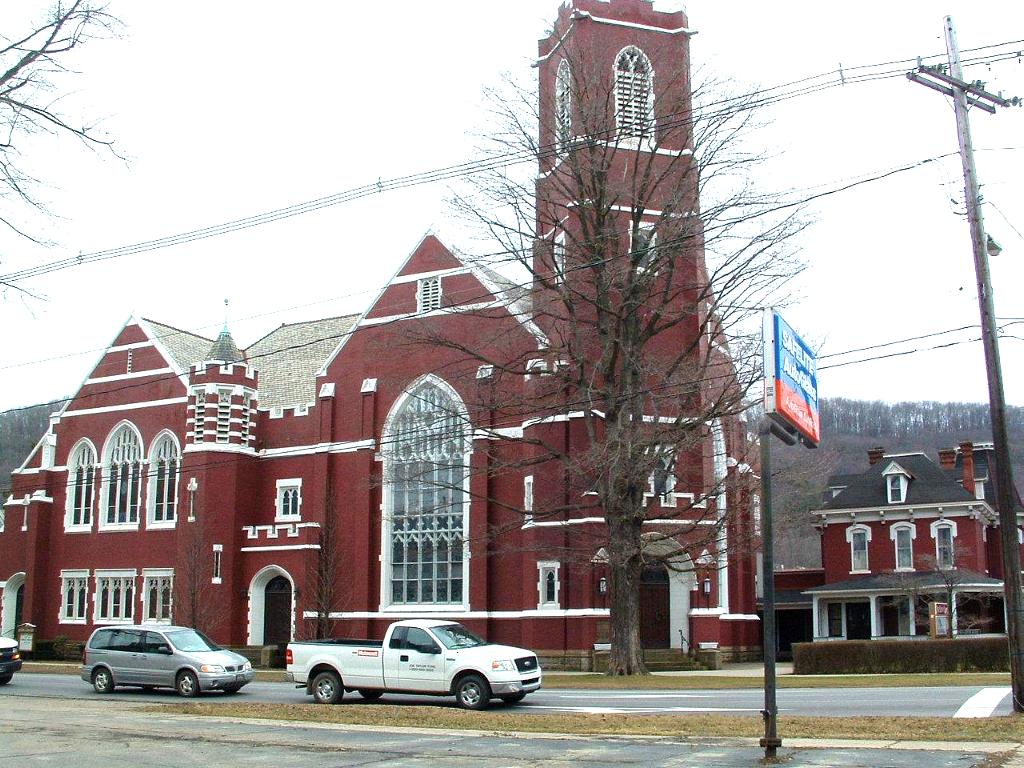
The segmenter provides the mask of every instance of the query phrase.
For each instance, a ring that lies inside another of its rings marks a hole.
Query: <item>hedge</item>
[[[839,641],[793,644],[794,674],[888,674],[942,672],[1004,672],[1009,670],[1007,638],[997,637],[950,639]]]

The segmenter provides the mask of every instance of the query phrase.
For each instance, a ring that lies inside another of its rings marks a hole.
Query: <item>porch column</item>
[[[950,609],[951,634],[952,638],[958,636],[957,625],[958,618],[957,605],[957,601],[958,593],[952,588],[950,592],[951,602]]]
[[[816,595],[812,595],[812,641],[816,641],[819,639],[820,631],[819,602],[819,597]]]
[[[869,595],[869,602],[870,626],[871,639],[875,639],[879,636],[878,619],[878,595]]]
[[[909,625],[909,633],[911,637],[916,636],[916,597],[908,596],[906,599],[908,605]]]

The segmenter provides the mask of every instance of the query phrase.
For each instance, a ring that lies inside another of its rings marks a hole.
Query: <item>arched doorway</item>
[[[288,579],[283,576],[277,576],[270,580],[265,588],[264,617],[264,645],[287,643],[291,640],[291,613],[292,591],[291,584]]]
[[[641,575],[640,592],[640,638],[642,646],[646,649],[670,648],[670,586],[668,570],[665,565],[659,564],[644,568]]]
[[[25,590],[25,573],[18,573],[13,575],[3,584],[2,597],[2,612],[0,612],[0,636],[15,639],[17,625],[23,622],[23,610]]]
[[[258,646],[288,642],[292,639],[295,609],[294,602],[295,590],[293,580],[286,570],[276,565],[270,565],[259,571],[252,579],[249,589],[249,629],[247,639],[247,645]]]

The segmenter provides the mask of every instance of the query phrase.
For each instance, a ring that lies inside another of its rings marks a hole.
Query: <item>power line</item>
[[[345,191],[238,219],[146,241],[62,259],[0,275],[0,284],[12,286],[17,282],[70,268],[170,247],[231,233],[313,212],[384,192],[460,178],[509,165],[551,157],[557,153],[559,147],[551,145],[506,153],[445,167],[369,183]],[[835,80],[836,72],[831,71],[765,89],[757,92],[710,102],[703,107],[723,106],[723,110],[710,116],[717,116],[731,109],[731,105],[738,102],[749,108],[765,106],[849,84],[905,76],[905,69],[875,73],[867,72]],[[661,130],[688,124],[692,119],[684,113],[673,113],[659,117],[677,118],[684,114],[683,119],[658,124]],[[856,66],[843,71],[857,71],[912,61],[907,59],[900,62]],[[774,96],[761,96],[800,84],[799,89]],[[594,140],[614,138],[616,131],[613,127],[606,136],[590,137]],[[996,54],[979,58],[979,62],[991,63]],[[811,85],[806,83],[828,77],[832,81]],[[984,47],[980,50],[1017,43],[1002,43]],[[925,59],[938,58],[942,54],[935,54]]]

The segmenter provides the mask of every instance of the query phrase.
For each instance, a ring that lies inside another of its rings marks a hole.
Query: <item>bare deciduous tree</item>
[[[206,528],[202,515],[178,522],[178,556],[174,580],[174,622],[193,627],[208,634],[216,634],[218,625],[227,618],[210,589],[213,576],[213,551],[206,535]]]
[[[94,38],[111,34],[118,22],[103,6],[86,0],[57,0],[46,10],[44,18],[14,36],[0,35],[0,178],[0,202],[17,201],[38,209],[44,208],[34,190],[39,181],[29,169],[32,164],[27,156],[38,146],[30,147],[32,137],[41,135],[72,136],[91,148],[112,148],[112,141],[98,132],[97,125],[83,122],[62,113],[58,85],[62,75],[69,73],[68,61],[72,52]],[[0,210],[0,222],[21,236],[37,241],[17,220],[18,216],[10,210]]]
[[[751,127],[755,96],[724,98],[721,89],[691,91],[683,56],[652,53],[652,59],[672,64],[658,69],[649,117],[624,113],[622,85],[570,40],[560,48],[568,67],[559,73],[560,109],[538,107],[557,97],[543,82],[540,93],[518,87],[491,100],[502,127],[489,138],[500,152],[533,159],[541,167],[539,180],[506,166],[473,178],[473,188],[455,198],[455,207],[483,230],[495,256],[474,259],[501,289],[507,306],[536,332],[541,347],[513,343],[502,319],[508,315],[492,306],[478,311],[474,340],[469,343],[425,322],[411,333],[414,342],[450,350],[468,376],[485,365],[489,375],[477,405],[480,429],[579,412],[586,437],[569,440],[568,429],[528,429],[512,436],[521,448],[512,453],[500,445],[510,435],[495,428],[485,470],[491,477],[513,472],[533,474],[537,491],[535,508],[513,510],[539,523],[600,516],[603,526],[575,526],[559,545],[568,557],[589,558],[602,549],[608,568],[611,648],[609,675],[645,674],[640,635],[639,589],[644,568],[656,564],[690,568],[702,553],[721,569],[727,551],[753,545],[753,528],[743,509],[724,511],[726,486],[738,498],[750,496],[748,464],[754,464],[740,419],[760,381],[760,310],[778,300],[780,287],[800,269],[786,243],[803,226],[792,211],[780,212],[750,185],[750,171],[758,160],[741,145]],[[736,471],[726,471],[726,451],[740,463]],[[520,276],[519,282],[502,278],[499,269]],[[490,531],[498,547],[505,528]]]

